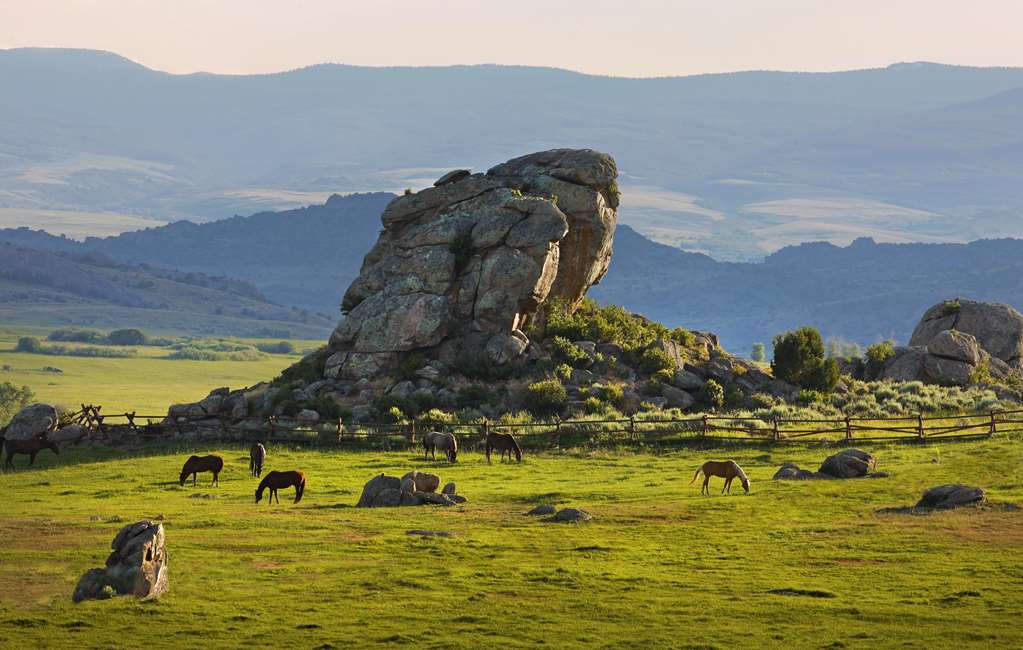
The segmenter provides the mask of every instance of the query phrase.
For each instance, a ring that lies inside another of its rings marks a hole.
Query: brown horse
[[[250,472],[252,477],[260,477],[262,472],[263,465],[266,455],[266,448],[260,443],[256,441],[250,449]]]
[[[430,432],[425,435],[423,440],[424,446],[424,459],[431,453],[434,461],[436,458],[435,451],[439,448],[444,452],[449,462],[456,462],[458,450],[457,438],[452,433]]]
[[[213,475],[212,485],[220,486],[218,478],[220,472],[223,468],[224,462],[221,457],[214,455],[210,455],[201,457],[193,455],[186,460],[180,474],[180,485],[184,485],[186,479],[188,475],[192,475],[194,487],[196,485],[197,473],[204,472],[211,472]]]
[[[521,462],[522,456],[520,448],[515,439],[511,434],[499,433],[488,433],[486,439],[486,454],[487,462],[491,463],[491,450],[500,450],[502,461],[505,457],[506,453],[510,461],[511,453],[515,454],[517,462]]]
[[[269,489],[270,491],[268,502],[271,505],[276,498],[279,505],[278,489],[295,486],[295,496],[294,503],[298,503],[302,498],[306,484],[306,477],[304,473],[300,471],[289,471],[283,472],[275,471],[271,471],[262,480],[255,492],[255,502],[259,503],[262,498],[264,490]]]
[[[59,454],[59,449],[56,442],[52,442],[43,438],[33,438],[26,440],[4,440],[4,446],[7,455],[5,463],[5,467],[13,468],[13,464],[12,460],[15,454],[25,454],[30,456],[29,466],[34,465],[34,461],[37,454],[43,449],[51,449],[55,454]]]
[[[738,477],[746,494],[749,494],[750,481],[745,473],[738,464],[731,460],[724,461],[707,461],[696,471],[690,485],[694,482],[701,472],[704,474],[704,480],[701,489],[701,494],[705,493],[709,495],[709,479],[713,476],[723,477],[725,482],[721,493],[730,492],[730,486],[734,478]]]

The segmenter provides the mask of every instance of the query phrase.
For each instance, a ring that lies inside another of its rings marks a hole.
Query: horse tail
[[[509,436],[509,438],[517,459],[517,461],[521,461],[522,453],[520,448],[517,442],[514,437]]]
[[[701,465],[696,471],[692,480],[690,481],[690,485],[692,485],[703,470],[703,466]]]

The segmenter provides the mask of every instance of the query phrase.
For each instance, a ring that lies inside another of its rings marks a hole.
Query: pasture
[[[138,356],[127,358],[110,358],[59,356],[13,352],[18,336],[30,335],[45,337],[50,328],[19,328],[0,330],[0,381],[29,386],[38,400],[74,409],[84,400],[103,406],[104,412],[117,413],[132,411],[146,415],[158,415],[166,412],[168,406],[174,403],[195,401],[206,396],[211,389],[220,386],[239,388],[269,380],[300,359],[301,355],[271,354],[255,361],[206,361],[164,358],[172,351],[165,347],[137,346]],[[291,340],[299,350],[315,347],[321,342]],[[232,339],[243,343],[273,342],[278,339]],[[45,367],[59,368],[61,373],[47,372]],[[65,347],[77,347],[75,343],[64,343]]]
[[[772,474],[785,460],[812,467],[835,448],[797,446],[684,448],[664,452],[594,449],[525,456],[523,463],[486,462],[479,449],[464,448],[456,465],[423,460],[420,451],[364,452],[268,447],[267,470],[302,469],[310,478],[302,502],[295,506],[291,489],[281,491],[281,505],[254,504],[256,480],[249,477],[247,447],[220,445],[65,449],[58,457],[44,451],[34,468],[0,474],[0,639],[9,647],[120,647],[128,638],[151,647],[284,647],[325,648],[382,645],[447,648],[510,647],[797,647],[844,648],[907,647],[1021,647],[1023,630],[1018,624],[1023,593],[1023,513],[1004,504],[1023,504],[1022,439],[1000,435],[991,440],[867,446],[890,477],[844,481],[771,482]],[[157,603],[124,598],[71,604],[70,595],[81,572],[103,564],[112,536],[124,523],[161,515],[166,526],[171,591]],[[464,506],[355,510],[363,483],[380,472],[397,475],[414,468],[436,472],[470,500]],[[914,504],[924,489],[948,481],[985,486],[994,506],[924,515],[880,514],[879,508]],[[742,464],[752,480],[752,495],[717,496],[722,480],[714,478],[710,498],[688,483],[703,460],[730,457]],[[218,487],[177,483],[182,461],[191,453],[219,453],[227,461]],[[587,509],[596,519],[581,524],[548,524],[522,514],[540,502]],[[408,536],[411,529],[450,532],[450,537]]]

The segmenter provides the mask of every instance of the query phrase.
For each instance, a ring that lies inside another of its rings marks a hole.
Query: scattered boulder
[[[400,500],[400,496],[401,480],[397,478],[380,474],[369,481],[365,484],[361,495],[356,507],[375,507],[383,505],[389,505],[382,503],[381,493],[392,491],[395,493],[395,503],[390,505],[397,505]],[[386,500],[391,501],[390,495],[388,494]]]
[[[320,417],[316,411],[309,409],[303,409],[297,413],[296,418],[298,421],[306,423],[315,423],[319,421]]]
[[[456,495],[456,484],[453,482],[449,482],[443,487],[442,492],[443,494],[452,495]]]
[[[69,444],[76,443],[88,436],[90,432],[88,428],[80,424],[70,424],[46,435],[47,439],[53,442],[64,444]]]
[[[682,409],[688,409],[695,403],[695,399],[687,392],[668,384],[664,384],[661,388],[662,397],[666,399],[667,406]]]
[[[785,463],[775,474],[771,480],[807,480],[819,478],[815,472],[801,469],[794,463]]]
[[[526,515],[537,516],[541,516],[552,515],[558,511],[553,505],[546,504],[542,504],[536,506],[526,513]]]
[[[986,502],[986,493],[982,488],[969,486],[962,484],[947,484],[927,489],[915,507],[931,509],[948,509],[966,506],[973,506],[982,504]]]
[[[876,467],[876,460],[872,455],[857,449],[846,449],[825,459],[817,472],[836,478],[844,479],[861,477],[865,476]]]
[[[443,537],[448,538],[453,536],[452,532],[444,531],[418,530],[415,529],[406,531],[406,535],[415,536]]]
[[[106,562],[106,567],[91,569],[82,576],[75,588],[72,598],[74,602],[90,599],[104,599],[116,595],[132,595],[146,600],[158,598],[169,590],[168,573],[168,558],[163,525],[157,522],[145,520],[122,527],[111,544],[112,552]]]
[[[570,507],[559,510],[555,515],[544,520],[555,523],[573,523],[583,521],[589,521],[594,517],[584,510]]]
[[[28,440],[45,436],[56,430],[59,422],[59,416],[56,408],[48,404],[36,403],[27,406],[18,412],[10,422],[5,432],[5,439],[10,440]]]

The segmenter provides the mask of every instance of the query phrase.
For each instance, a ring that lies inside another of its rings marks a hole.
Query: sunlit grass
[[[139,448],[127,452],[75,448],[38,457],[39,468],[0,474],[0,638],[13,647],[120,647],[133,638],[155,647],[347,647],[386,644],[455,648],[549,646],[556,647],[1019,647],[1023,632],[1016,622],[1023,581],[1023,513],[998,507],[915,516],[878,514],[880,508],[913,504],[925,488],[954,480],[984,486],[995,503],[1023,503],[1020,439],[998,436],[992,440],[926,445],[868,445],[890,477],[884,479],[777,483],[768,480],[784,461],[814,469],[829,449],[784,446],[687,449],[658,454],[606,449],[526,456],[524,463],[487,463],[477,451],[467,448],[456,465],[422,461],[418,453],[301,450],[269,446],[268,468],[305,470],[310,482],[302,503],[255,504],[245,448],[232,446]],[[80,573],[103,563],[112,534],[126,521],[164,515],[170,556],[171,593],[155,604],[123,599],[72,605],[69,597]],[[379,472],[398,474],[413,468],[427,469],[456,484],[469,501],[461,508],[352,509],[364,482]],[[753,478],[752,496],[702,497],[688,481],[703,459],[734,457]],[[220,452],[228,463],[219,488],[176,484],[182,460],[192,452]],[[580,525],[545,524],[521,514],[539,502],[583,507],[596,519]],[[449,531],[451,538],[409,537],[409,529]]]

